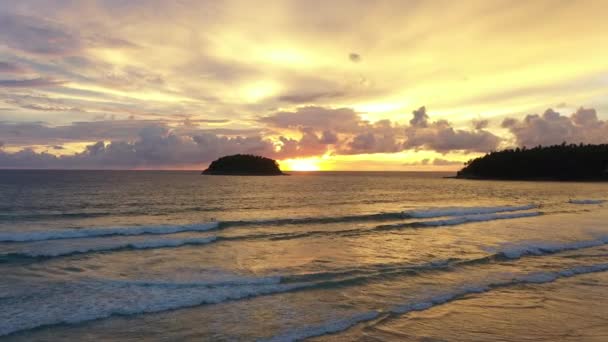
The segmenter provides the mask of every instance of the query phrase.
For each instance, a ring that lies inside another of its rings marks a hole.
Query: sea
[[[0,341],[521,341],[608,341],[608,183],[490,181],[451,179],[449,173],[366,172],[295,172],[288,176],[269,177],[243,176],[204,176],[192,171],[72,171],[0,170]]]

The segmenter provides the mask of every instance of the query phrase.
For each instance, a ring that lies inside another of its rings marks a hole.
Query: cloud
[[[435,158],[432,163],[434,165],[439,166],[458,165],[463,165],[464,163],[460,161],[449,160],[440,158]]]
[[[507,129],[514,135],[517,146],[530,146],[559,144],[563,142],[574,143],[604,143],[608,142],[608,122],[598,119],[595,109],[586,109],[581,107],[574,113],[570,117],[562,115],[552,109],[547,109],[542,115],[534,114],[527,115],[523,120],[519,120],[512,118],[505,119],[502,123],[502,127]]]
[[[478,120],[473,120],[473,127],[477,130],[481,130],[487,128],[489,124],[489,122],[488,120],[476,119]]]
[[[20,50],[36,54],[53,55],[64,54],[74,52],[81,49],[82,43],[77,34],[68,31],[64,28],[47,20],[37,17],[31,17],[9,14],[0,15],[0,41],[9,47]]]
[[[349,56],[349,60],[354,63],[357,63],[361,61],[361,57],[360,54],[354,53],[350,53]]]
[[[75,122],[69,125],[51,126],[38,122],[13,123],[5,122],[0,122],[0,135],[5,143],[13,145],[55,145],[70,142],[76,142],[102,140],[131,140],[137,137],[140,131],[144,128],[152,125],[161,126],[165,125],[159,121],[143,120],[108,120],[104,121]]]
[[[0,167],[57,168],[130,168],[165,167],[202,164],[207,163],[222,155],[238,153],[249,153],[265,155],[270,155],[274,153],[274,146],[269,142],[260,138],[245,138],[241,137],[231,138],[205,133],[192,137],[187,137],[175,135],[165,127],[159,126],[150,126],[142,129],[139,133],[137,139],[132,142],[124,141],[116,141],[106,144],[101,141],[87,146],[83,152],[74,155],[56,156],[45,152],[37,153],[30,149],[25,149],[15,153],[6,153],[0,150]]]
[[[5,62],[0,62],[0,73],[1,73],[22,74],[27,72],[27,70],[23,67],[17,64]]]
[[[446,166],[459,165],[463,165],[463,162],[459,161],[450,160],[439,158],[429,159],[431,158],[426,158],[419,161],[413,162],[404,163],[401,165],[408,166],[430,165],[439,166]]]
[[[159,122],[142,122],[126,120],[122,121],[114,121],[75,123],[69,126],[55,127],[48,127],[40,123],[32,124],[12,124],[0,123],[0,134],[9,139],[9,143],[16,143],[24,141],[33,142],[33,135],[38,135],[40,142],[57,142],[51,145],[54,150],[60,149],[62,142],[101,139],[97,142],[89,145],[81,152],[73,155],[56,156],[47,152],[36,152],[28,147],[13,154],[0,150],[0,168],[81,168],[85,169],[130,168],[158,168],[188,166],[202,166],[221,156],[240,153],[250,153],[280,159],[325,154],[328,145],[312,131],[305,131],[301,139],[292,139],[281,136],[278,138],[282,146],[278,149],[273,142],[259,135],[249,136],[223,136],[202,130],[186,135]],[[106,143],[98,136],[104,136],[103,140],[112,134],[121,139],[114,139],[110,143]],[[129,140],[124,138],[133,133],[137,129],[136,137]]]
[[[429,118],[427,114],[426,113],[426,108],[424,107],[420,107],[419,109],[415,110],[412,112],[413,116],[413,118],[409,121],[411,126],[414,127],[419,127],[423,128],[427,127]]]
[[[363,125],[363,133],[358,134],[343,147],[339,151],[339,153],[346,154],[380,153],[390,153],[402,151],[402,144],[399,137],[399,132],[401,131],[401,127],[394,125],[390,120],[382,120],[372,124]]]
[[[33,104],[27,104],[19,106],[21,107],[21,108],[47,112],[53,111],[70,112],[83,112],[85,111],[81,109],[76,107],[61,106],[55,105]]]
[[[457,150],[467,153],[472,152],[485,152],[496,149],[502,139],[485,129],[487,125],[486,121],[477,122],[473,130],[454,129],[449,122],[442,120],[431,122],[424,106],[415,110],[409,126],[397,124],[389,120],[383,120],[373,123],[363,120],[354,110],[347,108],[334,109],[314,106],[301,107],[291,112],[282,111],[259,120],[274,127],[301,130],[307,129],[316,132],[322,132],[330,128],[332,132],[341,135],[340,139],[335,138],[333,144],[337,146],[337,154],[389,153],[397,152],[407,149],[428,149],[444,153]]]
[[[40,77],[38,78],[18,80],[0,80],[0,87],[15,88],[25,88],[42,87],[57,86],[61,85],[65,83],[64,81],[57,80],[50,78],[44,78]]]
[[[101,46],[118,48],[125,47],[132,47],[136,45],[123,39],[106,36],[99,33],[88,35],[81,33],[81,31],[69,28],[61,24],[40,17],[28,16],[13,14],[0,14],[0,43],[2,43],[10,48],[34,54],[43,55],[70,55],[77,54],[87,47]]]
[[[347,108],[342,108],[334,109],[315,106],[299,107],[297,110],[292,112],[286,111],[278,112],[272,115],[260,118],[259,122],[278,128],[290,128],[295,129],[310,128],[316,131],[321,131],[329,128],[336,132],[343,133],[353,133],[360,132],[363,127],[367,125],[367,122],[363,121],[353,109]]]
[[[424,106],[413,112],[413,117],[410,121],[410,126],[405,129],[405,141],[402,148],[409,149],[427,149],[436,151],[441,153],[445,153],[458,150],[466,153],[473,152],[487,152],[497,148],[501,140],[499,137],[488,131],[483,129],[465,130],[453,128],[449,122],[445,120],[430,122]]]
[[[329,91],[327,92],[319,92],[299,94],[291,94],[283,95],[279,97],[279,101],[287,102],[292,103],[307,103],[323,99],[329,99],[338,98],[344,96],[345,94],[344,92],[336,91]]]

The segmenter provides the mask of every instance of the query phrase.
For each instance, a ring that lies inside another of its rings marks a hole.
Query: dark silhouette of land
[[[462,170],[458,172],[456,178],[477,179],[531,180],[592,181],[608,181],[608,144],[594,145],[579,145],[562,143],[564,144],[543,147],[539,146],[531,149],[523,148],[511,149],[489,153],[482,157],[467,162]]]
[[[259,156],[243,154],[235,154],[237,155],[224,156],[212,162],[207,169],[201,173],[205,175],[245,175],[268,176],[285,175],[280,169],[278,163],[272,159]]]

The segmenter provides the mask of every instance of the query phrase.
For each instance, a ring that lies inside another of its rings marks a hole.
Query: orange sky
[[[492,150],[518,145],[576,142],[608,142],[608,30],[607,1],[485,1],[220,1],[40,1],[0,2],[0,168],[201,168],[222,154],[255,153],[281,160],[285,169],[362,170],[456,170],[467,160]]]

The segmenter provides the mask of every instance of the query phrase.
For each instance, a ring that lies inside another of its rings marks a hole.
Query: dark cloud
[[[413,117],[409,122],[412,127],[419,127],[423,128],[427,127],[429,118],[427,114],[426,113],[426,108],[423,106],[418,109],[413,111]]]
[[[431,122],[424,106],[415,110],[409,126],[398,125],[388,120],[383,120],[373,123],[361,119],[357,112],[347,108],[335,109],[312,107],[302,107],[292,112],[279,112],[259,120],[276,128],[311,129],[316,132],[322,132],[330,128],[332,132],[343,135],[342,140],[332,143],[338,145],[337,152],[343,154],[384,153],[397,152],[406,149],[429,149],[444,153],[454,150],[469,152],[485,152],[495,149],[500,142],[500,138],[484,129],[487,125],[486,121],[478,122],[472,130],[455,129],[445,120]]]
[[[473,127],[477,130],[481,130],[487,128],[489,124],[489,122],[488,120],[478,119],[477,120],[473,120]]]
[[[459,165],[463,165],[463,162],[450,160],[439,158],[429,159],[431,158],[426,158],[416,162],[403,163],[402,165],[407,166],[431,165],[438,166],[446,166]]]
[[[39,17],[26,16],[14,14],[0,14],[0,43],[10,48],[34,54],[47,55],[68,55],[77,54],[87,47],[96,46],[102,46],[119,48],[122,47],[132,47],[135,45],[125,40],[98,34],[87,36],[79,31],[71,29],[61,24]]]
[[[428,149],[443,153],[456,150],[466,152],[487,152],[496,149],[500,142],[500,138],[490,132],[483,129],[467,130],[457,129],[453,128],[449,122],[445,120],[430,122],[424,106],[413,112],[413,117],[410,121],[410,126],[405,129],[405,141],[403,147],[405,149]]]
[[[331,92],[320,92],[301,94],[293,94],[283,95],[279,97],[279,101],[287,102],[292,103],[307,103],[324,99],[329,99],[338,98],[344,96],[345,94],[344,92],[334,91],[336,92],[329,91]]]
[[[202,123],[228,123],[232,120],[226,119],[192,119],[189,121],[193,122]]]
[[[338,143],[338,138],[337,134],[329,130],[325,130],[322,132],[321,141],[324,144],[334,144]]]
[[[12,145],[29,145],[33,144],[48,145],[61,144],[67,142],[73,142],[103,140],[129,140],[134,139],[143,128],[152,125],[164,125],[158,121],[142,120],[110,120],[107,121],[75,122],[69,125],[53,126],[49,126],[43,123],[34,122],[20,123],[14,123],[0,122],[0,135],[5,142]]]
[[[0,73],[4,73],[21,74],[27,72],[27,70],[19,65],[12,63],[4,62],[0,62]]]
[[[8,47],[32,53],[50,55],[70,53],[80,50],[82,43],[77,34],[72,33],[58,25],[44,19],[35,17],[29,17],[11,14],[0,15],[0,42],[4,43]]]
[[[280,137],[279,139],[282,145],[280,153],[277,155],[285,157],[306,157],[319,155],[323,155],[327,150],[328,144],[323,141],[312,129],[305,129],[302,133],[300,140],[292,139],[284,137]]]
[[[113,88],[129,90],[135,90],[149,88],[160,88],[165,85],[165,81],[162,75],[144,69],[131,66],[126,66],[118,69],[114,66],[105,66],[105,71],[96,78],[96,82],[109,86]]]
[[[21,108],[34,110],[39,111],[44,111],[48,112],[50,111],[71,112],[84,112],[84,110],[76,107],[61,106],[55,105],[33,104],[27,104],[25,105],[21,105]]]
[[[192,137],[184,137],[175,135],[165,127],[159,126],[150,126],[142,129],[139,133],[137,139],[132,142],[124,141],[114,141],[106,145],[101,141],[86,147],[83,152],[74,155],[62,156],[55,156],[44,152],[38,153],[27,149],[11,154],[0,151],[0,167],[57,168],[126,168],[149,167],[166,167],[184,165],[205,164],[222,155],[238,153],[251,153],[265,155],[271,155],[275,153],[271,143],[260,138],[228,138],[205,133]]]
[[[278,159],[323,155],[329,152],[346,155],[352,154],[391,153],[415,149],[433,150],[441,153],[456,152],[486,152],[497,148],[502,139],[485,129],[489,123],[484,120],[474,121],[471,128],[456,128],[446,120],[432,121],[423,106],[413,112],[409,124],[398,124],[389,120],[370,122],[362,119],[354,110],[347,108],[302,107],[295,110],[278,112],[258,120],[268,127],[235,129],[203,127],[206,121],[218,121],[202,119],[195,122],[184,116],[178,117],[179,121],[145,120],[118,120],[106,115],[99,121],[83,121],[61,126],[50,126],[41,122],[20,123],[0,122],[0,136],[3,142],[12,146],[43,145],[53,149],[70,142],[97,141],[80,153],[70,156],[55,156],[26,149],[16,153],[1,152],[0,167],[126,168],[147,167],[166,167],[204,164],[222,155],[238,153],[255,153]],[[518,144],[528,146],[566,142],[582,142],[599,143],[608,141],[608,123],[597,118],[596,110],[581,108],[568,117],[549,109],[542,115],[529,115],[521,120],[506,118],[501,125],[515,135]],[[461,164],[457,161],[437,158],[428,160],[425,164],[443,166]],[[281,135],[282,129],[289,129],[291,134],[299,134],[298,138]]]
[[[349,108],[341,108],[335,109],[313,106],[299,108],[293,112],[282,111],[258,120],[261,122],[279,128],[291,128],[296,129],[307,128],[311,128],[317,131],[322,131],[329,128],[340,133],[354,133],[359,132],[367,123],[363,121],[355,111]]]
[[[38,78],[23,79],[0,80],[0,87],[16,88],[29,87],[27,88],[46,87],[51,87],[60,86],[66,83],[66,81],[53,78],[45,77],[36,77]]]
[[[402,139],[400,139],[402,127],[393,125],[391,121],[387,120],[382,120],[372,124],[364,125],[363,132],[354,136],[352,140],[345,144],[339,152],[345,154],[381,153],[390,153],[402,151]]]
[[[64,81],[57,80],[50,78],[32,78],[34,79],[12,80],[0,80],[0,87],[14,88],[29,87],[43,87],[56,86],[63,85]]]
[[[339,152],[346,154],[385,153],[391,153],[398,152],[402,149],[400,144],[396,139],[394,135],[378,134],[371,132],[367,132],[355,136],[347,145],[347,149],[342,150]]]
[[[361,61],[361,57],[360,54],[354,53],[350,53],[349,56],[349,60],[352,62],[357,63]]]
[[[439,166],[458,165],[463,165],[463,162],[459,161],[450,160],[439,158],[435,158],[432,163],[434,165]]]
[[[580,108],[569,117],[561,114],[551,109],[547,109],[542,115],[532,114],[526,116],[523,120],[519,120],[512,118],[505,119],[502,123],[502,127],[507,128],[514,136],[516,140],[516,144],[520,146],[530,146],[559,144],[563,142],[574,143],[604,143],[608,142],[608,122],[604,121],[598,119],[595,109],[590,109]]]
[[[239,153],[251,153],[280,159],[325,154],[328,145],[312,131],[305,131],[300,139],[291,139],[282,136],[278,138],[282,146],[278,150],[274,143],[258,134],[254,136],[224,136],[205,131],[199,131],[185,136],[178,130],[174,130],[162,123],[147,122],[142,128],[142,122],[129,120],[100,122],[75,123],[69,126],[55,127],[48,127],[40,123],[30,124],[0,124],[0,134],[13,142],[28,141],[32,143],[32,135],[36,134],[41,137],[40,141],[56,141],[52,148],[68,141],[91,140],[96,136],[103,135],[105,141],[111,133],[124,139],[113,139],[108,145],[102,141],[87,146],[84,151],[73,155],[55,156],[46,152],[39,153],[27,148],[15,153],[0,152],[0,168],[83,168],[87,169],[106,168],[153,168],[174,167],[182,165],[204,165],[221,156]],[[130,134],[138,127],[137,135],[129,141],[123,137]],[[103,130],[119,128],[122,124],[124,129],[112,132]],[[129,126],[126,122],[133,122],[134,126]]]

